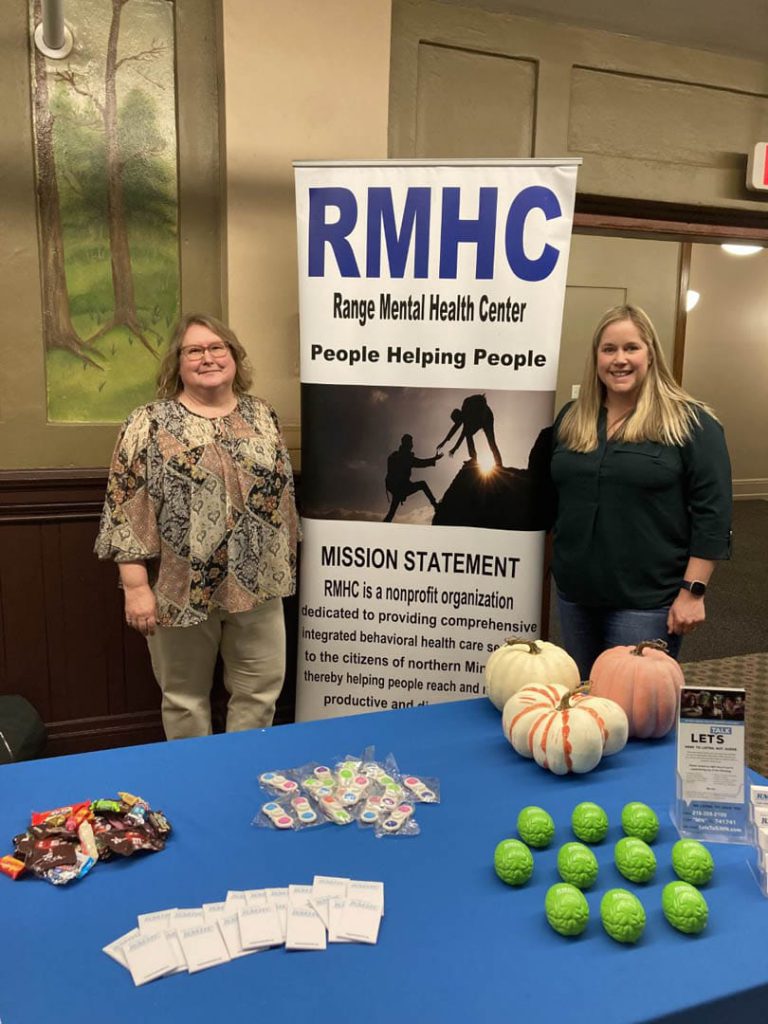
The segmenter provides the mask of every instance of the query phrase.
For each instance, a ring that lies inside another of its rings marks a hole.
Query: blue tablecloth
[[[724,1004],[732,1020],[764,1022],[768,1012],[768,906],[750,873],[751,848],[715,844],[716,875],[706,890],[711,923],[697,938],[680,935],[665,922],[660,907],[661,889],[673,876],[670,852],[676,835],[667,815],[674,795],[674,742],[633,743],[586,776],[556,777],[516,755],[502,736],[498,713],[485,699],[193,740],[122,749],[0,767],[0,852],[10,852],[12,836],[25,828],[30,812],[128,789],[166,812],[176,830],[164,852],[100,864],[82,881],[59,888],[28,876],[14,883],[0,875],[0,924],[5,945],[0,960],[0,1019],[3,1024],[65,1024],[94,1019],[115,1023],[230,1020],[330,1022],[352,1017],[368,1022],[589,1021],[604,1024],[688,1017],[698,1023],[722,1019]],[[386,910],[377,946],[331,945],[326,952],[266,951],[194,975],[178,974],[135,989],[129,974],[100,950],[136,925],[136,914],[223,900],[227,890],[310,883],[315,873],[384,881]],[[297,833],[266,831],[250,824],[261,802],[256,779],[261,772],[358,753],[372,743],[381,756],[392,751],[405,771],[441,779],[442,803],[418,808],[420,837],[376,839],[370,831],[329,826]],[[612,824],[607,840],[595,849],[601,866],[598,882],[587,896],[592,916],[586,933],[572,940],[551,932],[542,911],[546,889],[558,879],[555,864],[558,845],[571,839],[569,813],[582,800],[595,800],[607,810]],[[493,873],[493,852],[499,840],[515,835],[516,813],[528,803],[547,807],[558,825],[553,847],[535,854],[535,876],[522,890],[506,887]],[[632,887],[611,862],[622,805],[629,800],[642,800],[656,809],[663,826],[654,847],[659,865],[654,884]],[[598,919],[601,894],[615,885],[635,890],[645,905],[648,921],[644,937],[635,947],[621,946],[606,936]]]

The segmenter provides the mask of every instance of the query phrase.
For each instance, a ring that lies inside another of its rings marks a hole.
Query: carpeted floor
[[[747,761],[749,767],[763,775],[768,777],[768,651],[760,653],[681,664],[686,682],[691,685],[718,687],[744,687],[747,693],[746,731]]]
[[[706,597],[707,620],[701,628],[685,638],[681,652],[681,661],[689,662],[725,658],[768,650],[768,500],[746,500],[734,502],[731,560],[718,563]]]

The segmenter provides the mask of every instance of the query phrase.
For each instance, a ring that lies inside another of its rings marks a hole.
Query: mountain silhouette
[[[484,470],[473,460],[469,460],[461,467],[439,502],[432,521],[434,525],[459,526],[526,531],[547,529],[551,525],[552,511],[548,466],[551,441],[551,427],[540,433],[530,453],[527,468],[495,467],[488,471]]]

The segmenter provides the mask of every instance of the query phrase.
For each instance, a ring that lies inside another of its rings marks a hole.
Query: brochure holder
[[[750,790],[749,815],[751,839],[755,853],[753,865],[750,865],[754,877],[764,896],[768,897],[768,786],[762,785],[751,785]]]
[[[745,751],[745,720],[746,694],[744,689],[694,686],[684,686],[681,690],[677,724],[676,797],[671,813],[672,821],[681,837],[710,842],[750,844],[753,840]]]

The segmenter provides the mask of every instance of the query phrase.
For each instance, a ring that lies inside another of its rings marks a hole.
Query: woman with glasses
[[[211,734],[210,694],[217,655],[221,653],[228,694],[227,731],[270,726],[285,674],[285,635],[281,598],[294,593],[298,525],[290,460],[273,408],[247,392],[251,379],[245,351],[233,331],[211,316],[192,314],[181,317],[172,335],[158,376],[158,399],[133,411],[123,426],[113,456],[103,513],[95,550],[100,559],[114,559],[118,564],[127,624],[147,638],[154,672],[162,692],[162,721],[168,739]]]

